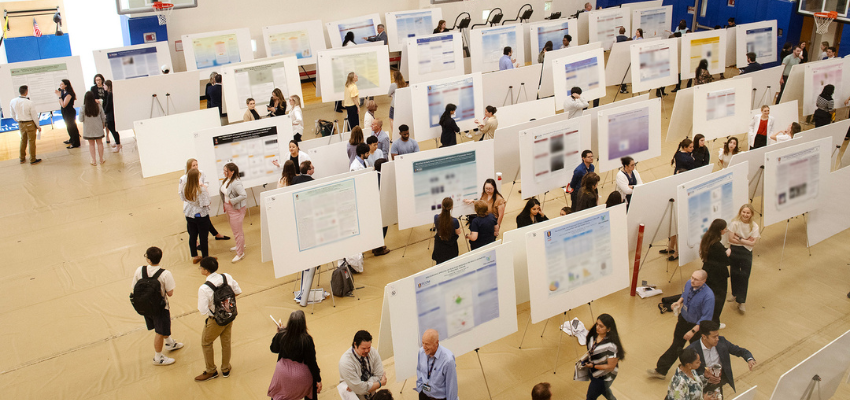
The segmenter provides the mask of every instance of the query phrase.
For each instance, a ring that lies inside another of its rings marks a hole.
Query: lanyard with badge
[[[431,365],[428,367],[427,377],[430,382],[431,375],[436,363],[436,357],[433,357],[433,364],[427,361],[425,362]],[[428,383],[424,383],[423,386],[423,391],[428,392],[430,393],[431,389],[431,387]]]
[[[687,295],[684,302],[683,303],[683,311],[687,312],[688,310],[690,300],[698,293],[703,289],[704,285],[703,285],[687,294]]]

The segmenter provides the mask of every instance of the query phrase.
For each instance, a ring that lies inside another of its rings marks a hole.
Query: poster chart
[[[825,179],[830,172],[830,167],[832,148],[832,138],[825,138],[814,141],[804,143],[765,153],[764,164],[764,227],[813,210],[818,206],[821,179]]]
[[[631,19],[631,10],[627,7],[622,8],[613,8],[590,12],[588,23],[589,42],[593,42],[597,41],[602,42],[603,47],[606,51],[611,49],[616,37],[619,33],[619,28],[624,26],[627,36],[631,37],[631,29],[630,25]]]
[[[458,357],[517,331],[512,249],[506,245],[496,245],[467,253],[453,259],[387,285],[384,302],[389,306],[389,321],[382,321],[382,325],[390,322],[393,354],[395,360],[396,378],[398,382],[416,375],[417,358],[422,336],[427,329],[438,330],[441,345],[449,349]],[[382,336],[381,341],[389,339]]]
[[[677,218],[679,237],[679,265],[685,265],[694,260],[699,260],[699,247],[703,236],[715,219],[722,219],[730,223],[737,214],[740,207],[749,202],[748,197],[747,163],[742,163],[681,184],[677,188]]]
[[[649,90],[678,83],[678,63],[676,59],[679,41],[674,38],[649,41],[635,41],[630,46],[630,52],[632,87],[633,92],[649,91]]]
[[[843,384],[842,393],[846,393],[846,373],[850,356],[850,331],[844,333],[795,366],[780,377],[769,400],[801,399],[805,397],[810,397],[816,390],[819,397],[827,399],[844,397],[840,394],[836,396],[836,393]],[[811,385],[814,376],[818,376],[815,386]]]
[[[750,108],[752,100],[752,79],[748,78],[722,80],[693,87],[693,135],[702,134],[709,140],[747,132],[751,119]]]
[[[717,74],[725,72],[726,44],[726,37],[727,33],[725,29],[714,30],[699,32],[685,34],[682,38],[681,61],[682,68],[681,75],[681,79],[690,79],[694,78],[696,69],[703,58],[708,61],[708,69],[710,74]]]
[[[167,42],[155,42],[110,49],[96,50],[92,52],[97,71],[109,77],[113,80],[120,80],[159,75],[163,66],[173,69],[169,50]]]
[[[627,242],[625,204],[565,219],[560,225],[551,225],[533,230],[526,234],[526,242],[532,323],[536,323],[627,287],[629,279],[627,249],[621,244]]]
[[[435,8],[386,13],[385,18],[390,51],[402,51],[407,42],[407,38],[412,38],[431,35],[438,22],[442,19],[442,9],[438,7]]]
[[[524,42],[521,23],[514,25],[498,26],[479,29],[474,29],[470,31],[469,46],[471,57],[471,70],[474,72],[487,72],[499,70],[499,61],[503,54],[504,48],[509,46],[512,50],[512,58],[523,64],[525,59],[525,53]]]
[[[740,66],[747,66],[746,55],[749,51],[756,53],[758,63],[762,64],[779,61],[777,51],[777,25],[776,20],[771,20],[745,24],[741,24],[737,25],[735,30],[736,38],[736,64]]]
[[[274,89],[280,89],[287,100],[293,93],[303,99],[300,82],[300,78],[296,58],[290,55],[225,66],[222,70],[222,76],[224,100],[228,111],[228,118],[231,123],[242,121],[244,114],[247,110],[247,99],[251,98],[255,99],[257,112],[262,116],[266,114],[267,99],[270,98]]]
[[[358,46],[341,49],[332,49],[319,52],[317,68],[318,75],[322,77],[318,81],[323,102],[341,101],[344,95],[346,79],[350,72],[355,72],[358,76],[357,86],[361,97],[384,95],[388,92],[390,84],[389,54],[387,46],[381,45],[373,46]]]
[[[554,85],[553,81],[554,61],[567,56],[585,52],[593,49],[602,48],[601,43],[596,42],[579,46],[574,44],[565,49],[554,50],[548,53],[544,59],[541,80],[539,87],[538,94],[538,98],[550,97],[554,96]],[[558,109],[562,109],[563,103],[558,105]]]
[[[599,112],[613,108],[644,101],[649,99],[649,92],[645,92],[644,94],[627,97],[618,101],[590,108],[583,111],[582,115],[589,115],[591,118],[591,149],[595,155],[599,155],[598,138],[599,120],[597,117]]]
[[[322,24],[321,20],[314,20],[263,27],[263,36],[266,53],[266,57],[295,56],[299,66],[315,64],[316,60],[315,56],[318,51],[326,49]]]
[[[463,40],[459,32],[420,36],[406,39],[406,48],[402,57],[407,59],[408,72],[406,76],[411,84],[455,76],[464,75],[463,46]]]
[[[622,166],[620,157],[631,156],[638,162],[661,156],[661,108],[660,99],[656,98],[649,100],[630,104],[597,113],[598,123],[599,161],[597,173],[615,170]]]
[[[189,71],[220,67],[224,65],[253,60],[253,54],[250,31],[246,28],[221,31],[186,35],[182,36],[183,47],[187,70]],[[209,80],[207,72],[203,72],[199,74],[199,80]]]
[[[383,245],[380,200],[376,170],[364,173],[319,182],[315,181],[300,184],[291,190],[266,197],[261,212],[267,214],[269,241],[276,279],[294,273]]]
[[[224,165],[231,162],[239,166],[240,178],[245,189],[265,184],[277,182],[280,176],[280,169],[273,165],[273,161],[285,160],[288,143],[292,138],[291,123],[288,116],[280,116],[274,118],[264,119],[199,131],[194,133],[194,144],[199,165],[215,165],[215,180],[211,180],[209,190],[212,195],[219,193],[220,185],[224,181],[223,170]]]
[[[816,208],[809,213],[806,219],[807,229],[808,245],[812,246],[850,228],[850,214],[844,211],[846,200],[850,194],[850,187],[845,183],[850,182],[850,168],[845,167],[832,172],[823,180],[822,191]]]
[[[576,86],[582,89],[581,98],[587,102],[606,96],[606,86],[604,66],[604,51],[600,48],[556,59],[553,63],[552,73],[556,106],[559,110],[563,109],[564,103],[571,94],[571,89]]]
[[[537,55],[541,52],[548,41],[551,41],[553,45],[553,50],[557,50],[562,49],[564,36],[569,34],[573,39],[572,46],[577,46],[577,41],[576,37],[578,33],[577,19],[573,18],[569,19],[560,19],[535,23],[529,26],[530,51],[532,55],[531,59],[533,64],[537,64]]]
[[[433,223],[434,215],[441,213],[441,201],[448,196],[454,201],[453,216],[457,217],[474,213],[473,205],[464,203],[463,200],[474,200],[479,198],[482,185],[486,179],[494,177],[493,168],[493,141],[464,142],[463,144],[417,153],[402,155],[395,158],[396,166],[396,176],[397,200],[399,208],[407,211],[399,214],[399,228],[404,229]]]
[[[457,107],[454,118],[460,129],[465,130],[476,128],[475,119],[484,120],[483,87],[481,73],[474,73],[429,82],[411,85],[411,89],[413,112],[413,122],[416,141],[421,141],[440,137],[441,131],[439,121],[448,104],[453,104]]]
[[[522,197],[527,198],[543,194],[551,189],[562,187],[572,176],[573,169],[582,162],[581,157],[581,151],[590,148],[591,127],[590,116],[581,116],[561,122],[531,128],[521,131],[519,137],[519,150],[521,166],[521,178],[523,189]]]
[[[632,10],[632,23],[633,27],[632,32],[639,28],[643,29],[643,35],[644,39],[657,37],[664,38],[669,37],[671,26],[672,28],[672,6],[664,6],[660,7],[656,7]]]
[[[83,78],[82,68],[79,56],[73,56],[4,64],[0,64],[0,100],[5,108],[10,104],[11,100],[19,96],[19,87],[27,84],[29,92],[28,96],[34,104],[35,110],[40,113],[58,110],[60,107],[55,93],[62,79],[70,79],[73,88],[88,88],[87,82]],[[78,107],[82,106],[82,96],[78,95],[78,99],[75,104]]]
[[[803,90],[803,115],[812,115],[816,109],[816,102],[817,98],[825,86],[831,84],[834,86],[835,91],[833,95],[837,107],[843,106],[841,99],[847,99],[847,90],[841,85],[844,81],[845,65],[845,60],[841,57],[817,62],[805,64]]]
[[[332,48],[340,48],[348,32],[353,32],[355,44],[360,44],[365,42],[364,37],[369,37],[377,35],[377,25],[382,23],[379,15],[376,13],[374,14],[364,15],[339,21],[329,22],[325,24]]]

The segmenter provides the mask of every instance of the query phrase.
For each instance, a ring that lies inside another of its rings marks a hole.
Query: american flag
[[[33,20],[33,24],[34,36],[37,37],[41,37],[42,35],[42,33],[38,26],[38,25],[34,17]]]

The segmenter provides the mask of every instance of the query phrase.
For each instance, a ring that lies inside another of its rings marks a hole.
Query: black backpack
[[[162,294],[161,282],[158,279],[165,270],[161,268],[151,277],[147,277],[147,266],[142,267],[142,278],[136,282],[133,291],[130,295],[130,301],[134,308],[140,315],[152,317],[165,310],[166,302]]]
[[[233,321],[237,315],[236,296],[229,284],[228,285],[226,275],[222,274],[223,281],[222,285],[217,287],[207,280],[205,284],[213,290],[214,311],[214,319],[219,326],[225,326]]]

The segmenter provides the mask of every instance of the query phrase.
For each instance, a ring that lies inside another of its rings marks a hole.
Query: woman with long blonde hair
[[[208,183],[205,175],[203,171],[199,169],[198,162],[195,158],[189,158],[186,162],[185,169],[185,173],[179,178],[178,189],[178,194],[183,193],[184,186],[187,181],[188,173],[191,169],[198,169],[200,177],[200,182]],[[223,235],[217,231],[212,222],[210,222],[209,227],[209,233],[213,235],[215,240],[230,240],[231,238],[227,236]]]
[[[209,255],[207,237],[208,239],[210,221],[209,214],[210,197],[205,183],[201,182],[200,173],[197,169],[193,168],[188,171],[186,181],[180,194],[181,199],[184,203],[183,211],[187,222],[187,231],[189,235],[189,243],[190,253],[193,259],[193,264],[196,264]],[[198,248],[196,242],[200,241],[200,246],[201,256],[198,255]]]
[[[304,131],[303,113],[301,107],[301,100],[299,95],[292,94],[289,99],[291,110],[289,114],[292,123],[293,137],[297,143],[302,140],[302,135]]]
[[[354,72],[350,72],[347,77],[345,85],[343,104],[347,112],[347,119],[349,123],[349,129],[354,129],[354,127],[359,126],[360,119],[359,114],[360,110],[359,93],[356,83],[358,80],[358,75]]]
[[[726,301],[736,301],[738,310],[742,314],[746,312],[745,304],[747,299],[748,283],[752,268],[752,249],[760,237],[758,224],[752,221],[755,213],[751,204],[745,204],[740,207],[737,215],[732,221],[728,230],[728,239],[731,250],[730,262],[731,290],[732,298]]]

